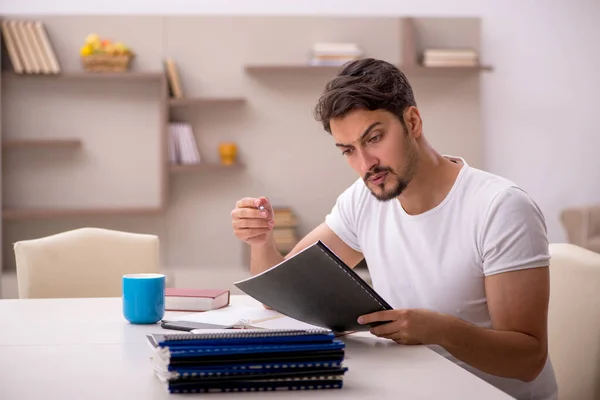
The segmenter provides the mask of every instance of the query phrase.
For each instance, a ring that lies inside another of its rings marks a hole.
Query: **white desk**
[[[144,334],[155,332],[175,332],[162,330],[158,325],[132,325],[122,318],[121,298],[97,299],[0,300],[0,398],[8,400],[51,399],[144,399],[203,398],[208,395],[170,395],[165,386],[153,374],[149,360],[151,351]],[[343,339],[347,345],[344,365],[350,368],[345,376],[343,389],[294,392],[230,393],[210,394],[214,399],[246,398],[297,399],[301,398],[374,399],[468,399],[506,400],[510,397],[425,347],[419,346],[402,346],[390,341],[374,337],[367,333],[349,335]],[[232,296],[232,304],[259,304],[247,296]],[[167,313],[166,320],[175,313]]]

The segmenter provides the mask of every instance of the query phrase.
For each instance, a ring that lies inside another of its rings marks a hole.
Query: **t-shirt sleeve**
[[[359,187],[357,182],[344,191],[337,199],[329,214],[325,217],[325,222],[334,233],[351,248],[358,252],[362,252],[360,246],[357,233],[357,215],[359,206],[358,202],[359,192],[358,194]]]
[[[517,187],[509,187],[498,194],[493,201],[489,210],[484,227],[482,238],[483,271],[485,276],[511,271],[548,266],[550,258],[546,224],[543,214],[537,205],[526,192]]]

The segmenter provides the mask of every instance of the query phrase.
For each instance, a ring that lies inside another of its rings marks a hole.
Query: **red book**
[[[206,311],[221,308],[227,306],[230,300],[230,291],[221,289],[205,289],[183,288],[165,288],[165,310],[170,311]]]

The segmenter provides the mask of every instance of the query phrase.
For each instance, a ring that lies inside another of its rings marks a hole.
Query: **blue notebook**
[[[318,328],[316,329],[276,329],[210,330],[201,333],[151,334],[146,336],[154,351],[152,359],[156,374],[162,381],[166,382],[171,393],[229,392],[284,390],[307,390],[337,388],[342,388],[343,376],[348,369],[342,365],[346,344],[337,338],[331,330]]]
[[[303,390],[341,389],[343,385],[343,380],[337,377],[332,377],[328,379],[318,379],[310,380],[302,379],[292,380],[288,379],[241,382],[228,382],[220,384],[207,383],[173,384],[168,384],[168,389],[170,393],[200,393],[223,392],[258,392],[262,391]]]

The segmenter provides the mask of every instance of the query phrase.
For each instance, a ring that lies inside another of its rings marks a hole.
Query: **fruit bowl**
[[[121,42],[114,43],[107,39],[101,40],[97,34],[91,34],[86,37],[84,46],[81,47],[80,52],[81,60],[84,70],[92,72],[123,72],[129,69],[134,53],[126,46]]]

